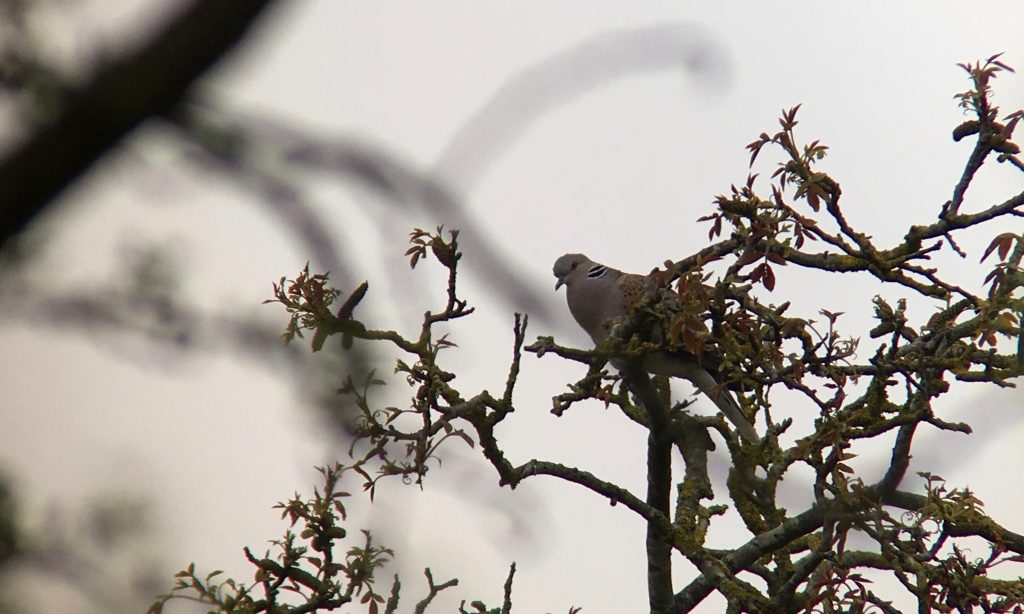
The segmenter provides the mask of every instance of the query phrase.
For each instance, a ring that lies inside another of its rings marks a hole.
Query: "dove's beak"
[[[555,289],[556,291],[565,284],[565,280],[562,278],[558,278],[558,279],[555,285]]]

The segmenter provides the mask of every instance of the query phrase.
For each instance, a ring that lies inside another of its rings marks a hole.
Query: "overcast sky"
[[[694,221],[711,210],[713,197],[747,178],[748,142],[776,128],[779,111],[801,103],[798,137],[832,147],[822,167],[841,183],[849,220],[886,247],[898,242],[910,224],[929,222],[950,195],[971,146],[949,137],[961,117],[952,96],[969,85],[957,64],[1004,52],[1003,61],[1024,70],[1024,5],[1017,1],[900,3],[742,2],[344,2],[324,0],[289,2],[232,61],[204,82],[203,91],[225,111],[386,154],[407,167],[444,183],[466,206],[464,217],[418,211],[404,216],[367,187],[316,180],[305,191],[332,223],[327,231],[353,280],[370,279],[371,292],[360,312],[376,327],[412,331],[420,314],[443,296],[437,274],[406,270],[403,255],[411,226],[468,225],[481,231],[465,238],[464,292],[479,312],[451,333],[460,347],[449,358],[467,392],[501,389],[509,356],[513,310],[538,313],[527,336],[547,334],[584,347],[588,340],[570,321],[549,269],[557,255],[579,251],[617,268],[639,272],[694,252],[707,243],[707,226]],[[162,561],[179,568],[191,561],[249,579],[241,546],[261,547],[284,529],[270,505],[314,484],[313,466],[342,455],[346,447],[329,439],[297,397],[287,374],[227,353],[184,358],[144,343],[14,322],[0,329],[0,458],[33,512],[98,493],[141,492],[155,501]],[[647,606],[642,523],[633,515],[573,486],[534,478],[512,493],[502,490],[476,450],[453,450],[452,461],[430,475],[424,489],[384,487],[372,516],[355,504],[351,529],[367,525],[396,550],[408,602],[423,595],[422,568],[462,580],[439,612],[465,598],[497,603],[509,562],[518,561],[514,612],[564,612],[575,604],[588,614],[643,611]],[[258,316],[285,326],[282,310],[260,304],[280,275],[293,275],[309,258],[242,187],[197,171],[165,130],[149,127],[65,196],[65,211],[49,220],[54,235],[34,269],[56,287],[80,287],[125,269],[124,250],[154,242],[168,249],[182,276],[183,296],[207,310]],[[554,418],[549,399],[582,374],[579,367],[526,355],[514,416],[503,430],[512,463],[535,457],[571,463],[636,489],[644,483],[643,434],[597,404]],[[990,513],[1016,531],[1024,530],[1020,493],[1006,487],[1004,469],[1024,466],[1019,395],[960,386],[938,405],[948,419],[969,421],[978,431],[971,437],[922,430],[912,471],[927,469],[976,491]],[[845,312],[845,333],[866,332],[872,295],[902,296],[859,277],[839,280],[787,270],[769,301],[793,301],[795,312],[813,318],[819,308]],[[156,2],[129,3],[114,16],[94,1],[66,14],[49,10],[44,24],[67,36],[55,49],[115,49],[157,13]],[[980,252],[996,230],[958,236],[969,258],[942,253],[936,261],[967,287],[981,287]],[[984,207],[1020,189],[1019,176],[993,164],[981,176],[967,206]],[[1005,111],[1024,105],[1024,78],[1006,74],[994,84]],[[857,459],[866,481],[875,478],[887,460],[881,447]],[[728,523],[711,535],[715,546],[733,546],[747,539]],[[502,300],[501,292],[519,281],[536,296]],[[725,455],[716,463],[716,493],[724,495]],[[811,428],[806,407],[781,410]],[[694,570],[680,561],[674,570],[680,587]],[[913,303],[912,314],[925,317],[935,305]],[[489,253],[516,275],[496,274]],[[723,602],[709,600],[702,611],[720,612]],[[754,169],[770,175],[772,157]]]

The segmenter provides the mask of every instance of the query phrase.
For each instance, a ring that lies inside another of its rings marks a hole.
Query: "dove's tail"
[[[714,402],[721,412],[736,428],[740,435],[750,443],[759,443],[760,439],[753,427],[747,419],[734,399],[725,386],[716,380],[713,375],[695,361],[682,359],[660,353],[656,353],[648,356],[644,366],[648,372],[663,375],[683,378],[689,381]]]

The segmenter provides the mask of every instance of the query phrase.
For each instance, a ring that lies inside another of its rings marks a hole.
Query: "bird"
[[[629,316],[645,293],[647,276],[627,273],[593,261],[583,254],[569,253],[558,258],[553,265],[553,274],[557,278],[555,291],[565,285],[568,307],[573,317],[598,347],[607,337],[616,321]],[[757,443],[761,440],[728,390],[717,370],[720,359],[714,352],[705,352],[699,360],[691,353],[681,349],[654,352],[646,356],[642,365],[648,373],[686,379],[710,399],[748,442]]]

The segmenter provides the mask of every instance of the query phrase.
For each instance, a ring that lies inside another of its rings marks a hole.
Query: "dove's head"
[[[559,289],[563,285],[572,286],[574,282],[586,277],[586,273],[590,268],[596,264],[583,254],[573,253],[575,254],[566,254],[558,258],[555,262],[553,268],[553,273],[557,279],[555,290]]]

